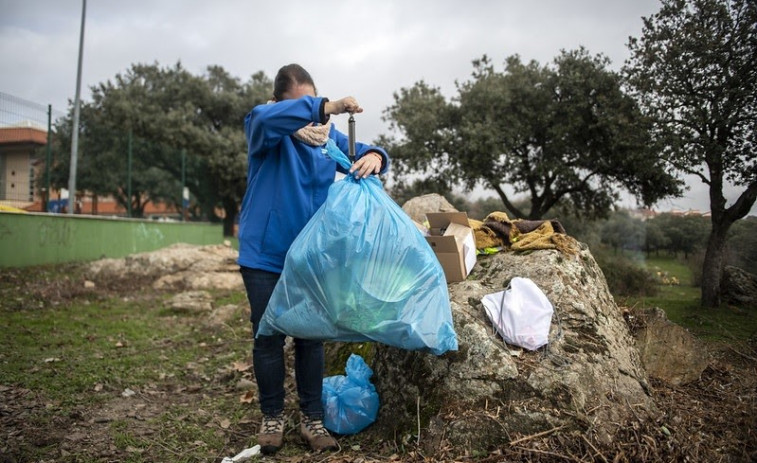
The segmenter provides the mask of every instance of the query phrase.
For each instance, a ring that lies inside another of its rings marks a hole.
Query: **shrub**
[[[603,272],[611,293],[615,296],[655,296],[658,292],[658,282],[654,275],[645,269],[624,256],[605,253],[599,253],[594,256]]]

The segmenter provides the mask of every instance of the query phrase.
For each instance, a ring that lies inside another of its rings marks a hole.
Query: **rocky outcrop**
[[[439,356],[378,346],[373,361],[376,383],[382,402],[378,425],[386,433],[415,429],[418,419],[430,446],[444,438],[453,445],[464,445],[483,450],[509,441],[508,435],[523,435],[564,428],[581,429],[594,433],[602,440],[609,441],[620,423],[633,417],[654,415],[656,410],[648,389],[647,378],[635,341],[609,291],[602,273],[588,249],[582,245],[578,256],[568,256],[556,250],[543,250],[519,254],[508,252],[479,257],[478,263],[466,281],[449,285],[454,322],[460,347],[458,351]],[[549,344],[535,353],[505,344],[494,332],[480,301],[485,294],[502,291],[515,276],[530,278],[544,291],[555,308]]]
[[[668,320],[666,314],[658,308],[643,310],[636,310],[628,316],[638,318],[632,321],[633,325],[640,325],[635,335],[644,366],[648,375],[672,385],[681,385],[697,380],[711,361],[703,343],[682,327]]]
[[[154,289],[189,290],[218,289],[244,289],[239,267],[236,261],[239,252],[229,246],[221,245],[201,246],[185,244],[177,244],[159,250],[131,255],[124,258],[106,258],[89,263],[86,270],[87,278],[96,281],[106,279],[151,279]]]
[[[737,267],[731,266],[726,266],[723,270],[721,281],[721,292],[723,301],[731,304],[744,306],[757,307],[757,276]]]
[[[457,212],[457,209],[442,196],[438,194],[426,194],[409,200],[402,205],[402,209],[415,221],[422,224],[426,219],[426,213],[431,212]]]

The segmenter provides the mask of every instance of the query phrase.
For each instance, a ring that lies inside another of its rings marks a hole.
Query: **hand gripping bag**
[[[552,317],[554,309],[547,297],[533,281],[527,278],[514,277],[505,291],[485,295],[481,300],[487,315],[496,330],[507,343],[515,345],[531,350],[536,350],[548,343]]]
[[[347,361],[345,369],[346,376],[339,375],[323,378],[322,399],[324,414],[323,423],[328,430],[336,433],[345,435],[358,433],[371,424],[376,420],[379,407],[379,397],[374,386],[369,380],[373,372],[360,355],[352,354]]]
[[[259,326],[258,335],[270,335],[277,331],[297,338],[352,342],[373,341],[404,349],[429,351],[437,355],[457,348],[457,338],[454,330],[445,276],[433,251],[411,220],[385,192],[379,179],[373,176],[361,180],[349,175],[331,186],[326,200],[296,238],[288,251],[282,273]],[[347,169],[351,165],[347,157],[330,139],[326,146],[326,153]]]

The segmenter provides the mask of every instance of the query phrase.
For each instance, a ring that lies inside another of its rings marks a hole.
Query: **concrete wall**
[[[155,250],[177,243],[184,243],[202,245],[223,243],[222,224],[167,222],[159,222],[147,220],[114,218],[105,218],[96,216],[30,213],[25,214],[0,212],[0,267],[18,267],[100,259],[104,257],[123,257],[130,254]]]

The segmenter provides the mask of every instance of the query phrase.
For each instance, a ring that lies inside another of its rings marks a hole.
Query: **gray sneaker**
[[[268,416],[264,415],[259,432],[257,435],[257,441],[261,448],[261,452],[266,455],[270,455],[276,453],[283,445],[283,436],[285,423],[285,419],[283,413],[276,416]]]
[[[328,430],[324,427],[321,419],[316,419],[310,418],[304,415],[301,415],[301,422],[300,433],[302,437],[308,444],[313,451],[318,452],[329,450],[334,450],[338,449],[338,445],[335,439],[329,434]]]

